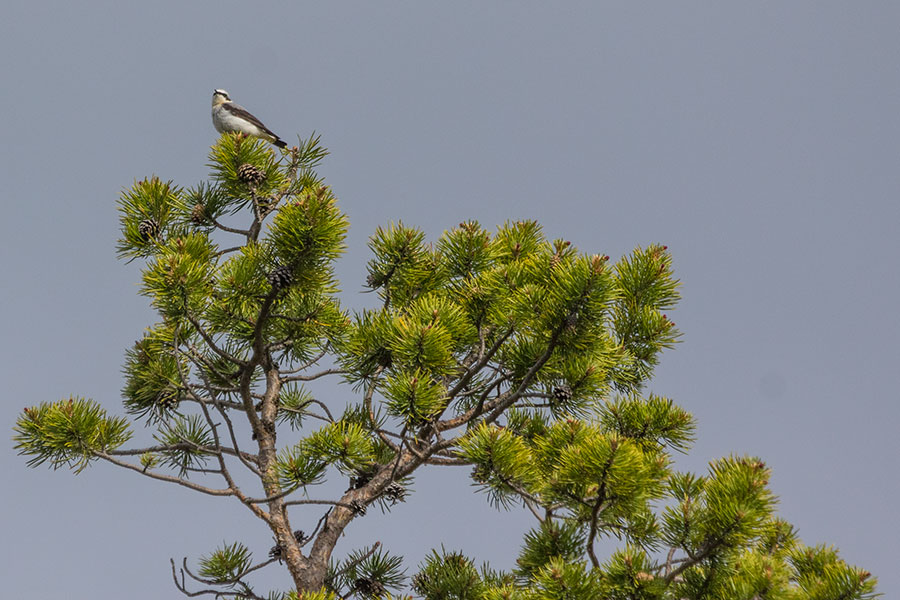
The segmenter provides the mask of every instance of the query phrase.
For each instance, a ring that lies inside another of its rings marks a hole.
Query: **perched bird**
[[[212,101],[212,118],[215,129],[220,133],[237,132],[265,140],[280,148],[286,148],[286,143],[270,130],[258,119],[242,107],[232,102],[226,90],[216,89],[213,94]]]

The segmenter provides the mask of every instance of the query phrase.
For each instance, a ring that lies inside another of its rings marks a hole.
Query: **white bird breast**
[[[213,120],[214,126],[219,133],[232,132],[238,132],[257,137],[266,135],[258,127],[251,123],[232,114],[226,110],[224,105],[219,105],[213,109]]]

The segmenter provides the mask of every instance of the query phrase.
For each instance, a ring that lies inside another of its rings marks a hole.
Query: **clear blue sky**
[[[846,560],[875,572],[887,597],[900,596],[897,554],[898,447],[900,192],[900,6],[895,2],[402,2],[242,3],[230,2],[27,2],[6,1],[0,26],[0,103],[4,124],[0,148],[2,315],[0,429],[9,433],[21,407],[78,393],[119,412],[122,353],[155,318],[137,291],[138,267],[115,260],[118,193],[151,173],[187,186],[205,179],[207,149],[216,138],[208,113],[211,91],[222,86],[288,141],[317,130],[332,153],[322,168],[353,225],[339,270],[346,304],[359,308],[373,299],[360,293],[365,276],[366,240],[377,225],[399,220],[422,227],[432,239],[461,220],[477,219],[490,228],[508,219],[538,218],[550,238],[564,237],[583,250],[617,256],[653,241],[669,245],[685,298],[674,315],[684,342],[664,356],[651,390],[671,397],[697,416],[699,440],[680,466],[702,472],[708,460],[731,453],[760,455],[773,469],[781,514],[797,525],[804,542],[837,544]],[[8,443],[0,458],[2,472],[0,558],[8,597],[178,598],[168,576],[168,558],[203,554],[223,540],[242,539],[260,556],[272,545],[267,532],[241,507],[98,464],[81,475],[27,468]],[[416,497],[393,513],[404,529],[375,514],[353,524],[339,551],[380,540],[415,566],[427,549],[445,544],[507,568],[515,558],[528,515],[492,511],[458,472],[419,477]],[[331,401],[342,407],[349,389],[333,388]]]

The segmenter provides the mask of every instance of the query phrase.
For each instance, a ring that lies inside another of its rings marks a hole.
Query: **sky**
[[[896,565],[900,356],[900,240],[900,111],[900,4],[888,1],[704,2],[270,2],[73,2],[7,0],[0,28],[0,102],[4,118],[0,160],[4,217],[0,219],[1,427],[9,441],[0,453],[4,490],[0,495],[0,569],[8,597],[175,598],[167,560],[195,559],[223,541],[242,540],[261,558],[273,542],[264,527],[234,501],[212,499],[100,463],[79,474],[28,467],[12,448],[12,425],[23,407],[75,395],[93,398],[120,415],[123,353],[156,318],[138,292],[139,265],[116,260],[117,198],[133,181],[154,174],[187,186],[205,180],[208,148],[217,139],[208,110],[213,88],[224,88],[288,142],[317,131],[331,152],[321,169],[351,222],[346,252],[337,265],[345,305],[359,309],[374,302],[363,290],[368,238],[377,226],[399,221],[422,228],[432,240],[461,221],[475,219],[492,229],[508,220],[537,219],[549,238],[567,238],[582,251],[620,257],[639,245],[668,244],[684,300],[671,315],[683,333],[682,342],[664,354],[648,391],[672,398],[697,418],[697,441],[678,467],[704,473],[708,461],[731,454],[760,456],[773,470],[772,489],[780,497],[779,514],[795,524],[804,543],[836,545],[846,560],[874,572],[886,597],[900,596]],[[406,558],[409,574],[431,547],[458,549],[503,569],[512,566],[531,518],[525,511],[497,512],[469,484],[465,470],[418,476],[415,496],[385,517],[374,511],[351,525],[338,553],[378,541]],[[335,386],[330,401],[342,407],[351,391]],[[272,587],[288,585],[283,574],[270,570]]]

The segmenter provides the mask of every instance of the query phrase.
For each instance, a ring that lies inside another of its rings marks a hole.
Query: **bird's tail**
[[[271,143],[277,147],[283,149],[287,147],[287,146],[286,142],[285,142],[276,136],[274,140]]]

